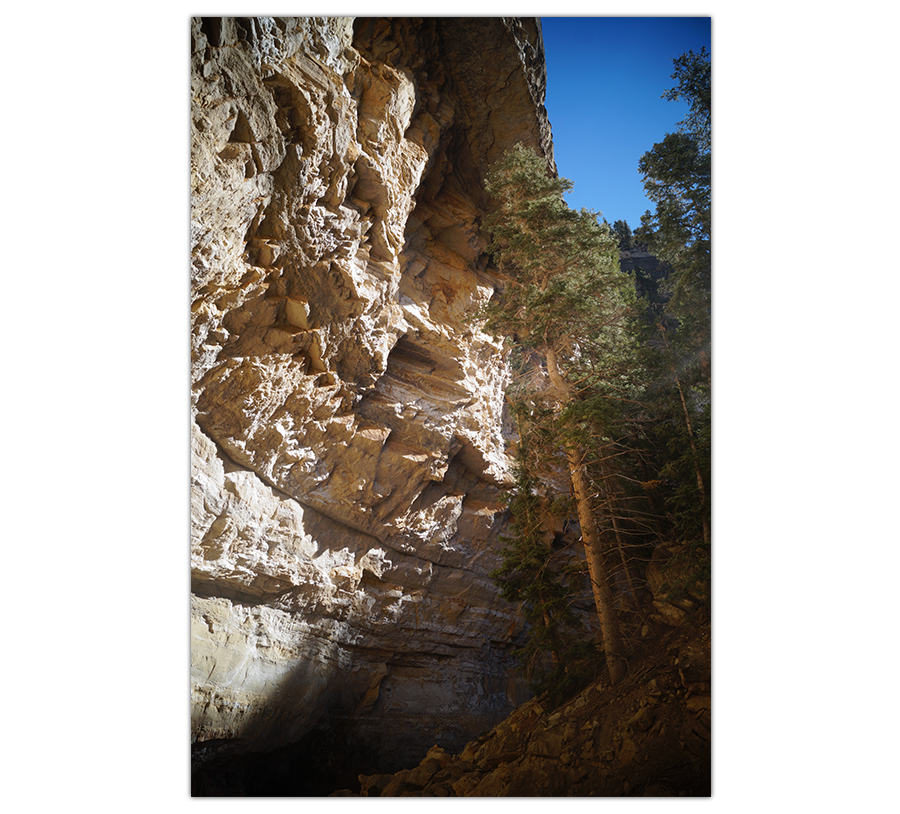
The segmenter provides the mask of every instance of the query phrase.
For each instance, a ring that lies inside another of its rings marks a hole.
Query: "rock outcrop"
[[[433,742],[452,749],[500,720],[526,696],[510,662],[511,645],[523,626],[515,608],[500,599],[487,574],[497,565],[503,521],[500,490],[509,480],[503,395],[508,375],[501,346],[469,319],[496,291],[480,222],[486,206],[483,182],[489,164],[520,140],[544,153],[553,167],[550,131],[543,105],[544,67],[539,23],[520,19],[257,18],[194,18],[191,22],[191,415],[192,735],[197,763],[228,753],[268,750],[297,740],[323,721],[349,722],[373,742],[391,741],[398,761],[419,758]]]

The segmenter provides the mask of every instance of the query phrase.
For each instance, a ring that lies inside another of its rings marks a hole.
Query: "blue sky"
[[[546,105],[553,132],[555,157],[560,176],[570,179],[576,185],[566,199],[571,207],[599,210],[610,223],[624,218],[633,230],[640,224],[640,216],[653,205],[645,198],[637,166],[642,154],[674,130],[687,111],[687,104],[661,100],[662,93],[674,86],[672,60],[691,49],[698,52],[704,45],[711,54],[711,17],[541,17],[547,67],[547,92]]]

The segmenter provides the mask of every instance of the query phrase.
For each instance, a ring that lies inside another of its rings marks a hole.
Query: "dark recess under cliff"
[[[298,743],[268,752],[231,757],[196,770],[191,776],[191,795],[195,797],[294,797],[298,796],[325,797],[340,789],[360,790],[359,775],[378,774],[397,771],[403,767],[387,755],[379,755],[367,745],[360,742],[342,727],[312,730]]]

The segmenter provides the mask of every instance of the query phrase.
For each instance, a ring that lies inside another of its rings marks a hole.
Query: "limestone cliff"
[[[539,23],[520,19],[194,18],[191,22],[191,415],[192,733],[197,761],[228,751],[259,751],[295,741],[326,719],[348,721],[374,743],[387,738],[407,761],[434,744],[456,747],[502,718],[524,696],[508,653],[522,625],[515,608],[500,600],[487,574],[497,565],[503,521],[499,490],[509,480],[503,397],[507,373],[501,346],[467,320],[495,289],[480,222],[486,205],[482,182],[489,164],[519,140],[542,151],[553,166],[550,130],[543,106],[544,66]]]

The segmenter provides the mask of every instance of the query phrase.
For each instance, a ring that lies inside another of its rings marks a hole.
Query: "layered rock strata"
[[[524,694],[510,662],[510,646],[522,625],[515,608],[500,600],[487,574],[497,565],[503,521],[499,490],[509,480],[503,399],[507,373],[501,346],[470,319],[496,289],[480,223],[486,204],[482,183],[489,164],[519,140],[542,151],[553,166],[550,132],[543,105],[544,71],[539,24],[517,19],[258,18],[194,18],[191,22],[191,423],[192,736],[198,761],[233,750],[259,751],[295,741],[316,726],[338,718],[417,757],[435,742],[453,748],[502,718]]]

